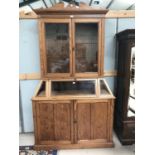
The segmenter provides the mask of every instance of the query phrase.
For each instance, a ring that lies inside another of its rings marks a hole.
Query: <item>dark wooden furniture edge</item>
[[[116,36],[118,40],[129,39],[134,39],[135,37],[135,29],[127,29],[125,30],[124,30],[116,34]]]

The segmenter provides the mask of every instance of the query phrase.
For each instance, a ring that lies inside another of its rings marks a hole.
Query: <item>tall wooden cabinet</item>
[[[82,3],[78,7],[74,4],[68,4],[67,6],[63,3],[59,3],[51,8],[34,10],[39,17],[40,47],[41,73],[42,79],[37,88],[33,99],[32,97],[35,134],[35,148],[39,150],[40,149],[80,148],[103,147],[112,147],[113,145],[112,135],[113,121],[113,117],[114,97],[108,85],[104,79],[104,61],[104,18],[107,10],[93,8]]]
[[[117,39],[118,60],[118,69],[117,88],[116,97],[115,112],[115,116],[114,127],[117,134],[122,144],[133,144],[135,141],[135,92],[134,85],[135,61],[135,48],[134,50],[135,44],[135,30],[133,29],[129,29],[121,32],[116,35]]]

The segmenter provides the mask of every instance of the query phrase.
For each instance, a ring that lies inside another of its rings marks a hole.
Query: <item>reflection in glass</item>
[[[46,23],[45,26],[46,47],[47,57],[47,72],[50,73],[68,73],[69,71],[69,29],[68,31],[69,27],[68,24],[52,23]]]
[[[45,97],[45,93],[46,87],[45,81],[44,80],[37,94],[38,97]]]
[[[131,56],[130,71],[130,82],[129,91],[128,106],[128,115],[127,113],[128,117],[136,116],[135,115],[135,47],[134,47],[132,48],[131,49]]]
[[[52,82],[52,94],[55,95],[84,95],[95,94],[95,80],[92,80],[88,81],[64,81]]]
[[[100,91],[101,95],[109,95],[110,94],[105,84],[104,80],[100,80]]]
[[[75,30],[76,28],[75,37],[75,55],[76,67],[76,71],[77,73],[90,72],[97,72],[98,70],[98,24],[96,23],[76,23],[76,25]]]

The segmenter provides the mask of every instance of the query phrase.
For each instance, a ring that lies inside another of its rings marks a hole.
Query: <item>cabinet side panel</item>
[[[94,136],[90,138],[92,139],[106,139],[107,137],[107,111],[108,110],[107,107],[107,103],[95,103],[91,104],[91,115],[92,131],[92,136]]]
[[[114,113],[113,115],[114,109],[114,100],[111,100],[108,104],[108,141],[112,141],[113,129],[113,117]]]
[[[55,132],[55,140],[71,140],[71,104],[69,103],[62,104],[64,103],[60,104],[55,104],[54,107],[54,116]]]
[[[33,114],[34,130],[35,140],[35,144],[39,143],[38,142],[38,140],[39,136],[38,138],[37,124],[37,115],[36,108],[36,104],[33,100],[32,104]]]
[[[90,112],[90,104],[85,103],[83,104],[79,104],[78,102],[77,115],[77,120],[78,124],[77,122],[78,126],[77,124],[78,132],[77,130],[78,134],[77,132],[78,136],[78,140],[89,140],[91,137],[91,132],[90,127],[91,129],[90,119],[91,121]]]
[[[54,108],[53,110],[53,104],[47,103],[43,103],[39,104],[39,110],[40,118],[39,116],[40,132],[40,139],[41,141],[46,140],[54,140],[54,119],[53,114],[54,110],[53,112]]]

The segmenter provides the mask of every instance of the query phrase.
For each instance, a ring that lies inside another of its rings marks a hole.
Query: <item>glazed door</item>
[[[99,102],[95,101],[97,102],[91,101],[93,102],[83,101],[77,101],[74,106],[76,107],[76,114],[74,118],[75,127],[76,139],[76,143],[81,143],[89,141],[104,142],[107,140],[108,136],[108,102],[103,102],[105,101]]]
[[[101,20],[99,19],[74,19],[72,20],[73,36],[73,73],[75,77],[97,77],[99,74],[100,76],[100,64],[101,44]]]
[[[58,144],[63,142],[65,144],[71,144],[73,140],[72,131],[73,133],[72,126],[73,111],[72,109],[73,103],[69,101],[53,101],[50,103],[42,102],[36,103],[37,115],[37,124],[38,138],[39,144],[54,144],[58,143]]]
[[[45,19],[40,21],[40,29],[41,33],[40,34],[41,62],[42,76],[45,77],[68,77],[71,75],[72,71],[72,53],[71,48],[72,44],[71,39],[71,20],[69,19]]]

